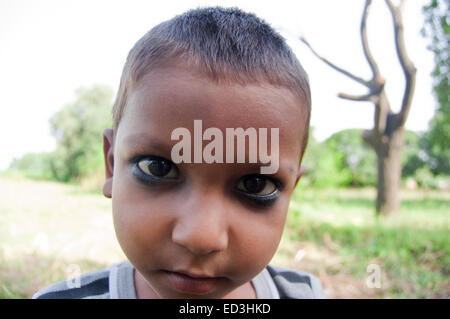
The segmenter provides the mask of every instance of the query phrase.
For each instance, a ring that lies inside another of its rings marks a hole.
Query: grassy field
[[[449,240],[450,218],[450,193],[434,191],[404,191],[401,211],[397,215],[387,218],[375,218],[373,210],[374,189],[308,190],[300,188],[295,191],[291,204],[286,229],[279,249],[271,264],[309,271],[321,278],[328,298],[449,298],[450,292],[450,244]],[[99,193],[86,192],[77,186],[12,178],[0,178],[0,298],[28,298],[40,288],[56,281],[67,279],[77,268],[82,273],[106,267],[125,258],[115,239],[111,216],[111,203]],[[373,265],[378,269],[379,288],[369,288],[367,281],[372,273]]]
[[[330,297],[381,298],[448,298],[450,294],[450,193],[441,191],[402,191],[402,207],[397,215],[386,217],[375,217],[374,210],[375,189],[313,190],[306,190],[299,188],[295,192],[291,204],[285,236],[286,243],[297,248],[287,250],[287,257],[291,259],[294,251],[301,252],[304,257],[297,263],[298,267],[315,273],[322,279]],[[368,288],[367,278],[372,274],[368,265],[376,265],[380,271],[380,288]],[[311,252],[308,261],[308,248]]]

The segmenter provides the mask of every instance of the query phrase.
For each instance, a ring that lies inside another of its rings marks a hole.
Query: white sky
[[[310,77],[313,103],[312,124],[315,128],[315,137],[322,140],[335,132],[347,128],[371,128],[373,124],[373,106],[369,103],[353,102],[336,98],[339,92],[359,94],[365,92],[365,88],[336,72],[314,57],[310,51],[296,39],[302,33],[320,53],[343,68],[365,78],[370,77],[370,71],[363,56],[359,39],[359,26],[364,0],[335,1],[331,0],[208,1],[192,0],[179,1],[101,0],[92,1],[82,0],[0,0],[0,169],[6,168],[13,157],[18,157],[28,152],[52,151],[56,144],[50,133],[49,118],[65,104],[73,101],[75,90],[81,86],[88,87],[95,83],[109,85],[116,92],[124,62],[131,47],[150,27],[192,8],[209,5],[234,6],[255,13],[280,31],[287,39]],[[427,41],[419,34],[423,21],[421,7],[428,1],[406,0],[404,19],[408,54],[418,69],[415,95],[409,118],[406,125],[407,129],[418,131],[426,130],[435,108],[430,75],[433,65],[433,55],[426,49]],[[391,18],[383,0],[375,0],[371,8],[368,23],[368,35],[373,53],[387,82],[386,89],[394,110],[398,110],[404,86],[403,76],[394,49]]]

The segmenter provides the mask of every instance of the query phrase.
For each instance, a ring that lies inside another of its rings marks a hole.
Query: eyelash
[[[162,178],[158,178],[147,174],[142,171],[138,166],[139,162],[145,159],[164,160],[168,160],[159,156],[147,155],[141,155],[132,158],[130,162],[131,162],[132,166],[132,172],[138,180],[146,185],[151,186],[158,186],[165,182],[173,182],[180,181],[177,179],[173,179],[171,180]],[[264,178],[274,184],[276,189],[271,194],[265,195],[257,195],[239,190],[234,190],[238,195],[246,200],[248,200],[257,205],[263,207],[269,207],[273,205],[278,198],[280,193],[283,189],[283,186],[281,182],[275,179],[264,176]],[[240,180],[245,177],[251,175],[258,175],[263,176],[259,174],[249,174],[249,175],[242,176]]]
[[[242,191],[241,193],[241,197],[242,196],[247,200],[249,200],[255,203],[260,206],[264,207],[268,207],[273,206],[279,195],[280,191],[279,189],[278,189],[271,194],[267,195],[255,195],[250,193],[246,194],[245,195]]]
[[[138,166],[139,162],[145,159],[164,160],[166,160],[164,158],[156,156],[150,155],[152,156],[145,156],[141,155],[135,157],[131,159],[132,168],[132,172],[139,181],[147,185],[152,186],[156,186],[160,185],[163,181],[167,182],[167,179],[155,177],[147,174],[142,171]]]

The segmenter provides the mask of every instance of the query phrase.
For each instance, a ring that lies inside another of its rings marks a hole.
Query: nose
[[[172,230],[172,241],[177,244],[184,247],[194,254],[199,255],[204,255],[225,250],[228,246],[228,226],[226,212],[221,195],[214,196],[211,192],[200,195],[191,196],[184,204],[182,210],[178,216]]]

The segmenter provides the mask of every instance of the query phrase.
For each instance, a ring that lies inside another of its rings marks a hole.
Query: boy
[[[307,142],[310,113],[310,91],[306,73],[282,38],[259,18],[236,9],[208,8],[189,11],[155,27],[140,39],[130,52],[125,65],[117,98],[113,110],[114,128],[104,130],[104,146],[106,177],[103,194],[112,200],[114,225],[118,241],[129,261],[114,265],[105,270],[82,275],[79,287],[71,288],[64,282],[54,284],[36,293],[35,298],[324,298],[320,280],[309,274],[268,266],[280,241],[291,195],[303,171],[300,164]],[[234,141],[240,134],[249,141],[248,151]]]

